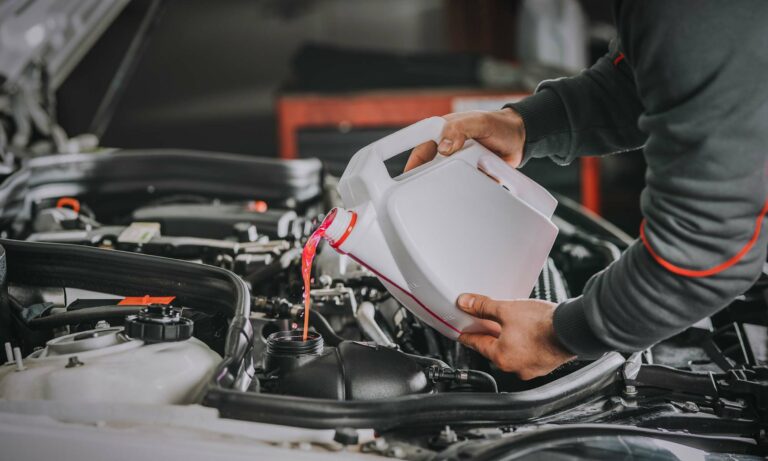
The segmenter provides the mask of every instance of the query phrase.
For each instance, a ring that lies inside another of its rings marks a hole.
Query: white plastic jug
[[[470,317],[456,307],[457,296],[466,292],[482,294],[497,299],[528,298],[556,237],[558,228],[550,221],[557,202],[546,190],[507,164],[477,142],[468,141],[463,149],[448,157],[439,156],[434,160],[394,179],[388,174],[384,161],[424,142],[439,140],[445,121],[438,116],[419,122],[375,142],[357,152],[351,160],[339,182],[338,189],[346,209],[333,209],[326,236],[336,250],[349,256],[375,273],[392,295],[423,321],[454,340],[463,332],[498,332],[493,324]]]

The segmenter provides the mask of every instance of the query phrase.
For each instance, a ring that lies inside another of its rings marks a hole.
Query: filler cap
[[[136,315],[128,316],[126,320],[124,332],[128,337],[142,340],[149,343],[181,341],[188,339],[192,336],[194,322],[190,319],[181,316],[180,311],[169,305],[161,304],[150,304]]]

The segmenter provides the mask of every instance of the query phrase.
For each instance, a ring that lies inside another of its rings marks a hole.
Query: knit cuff
[[[584,301],[581,296],[561,303],[555,310],[553,321],[555,334],[561,344],[571,353],[585,359],[598,357],[612,349],[600,340],[595,334],[588,323],[585,311]]]
[[[535,94],[515,103],[506,104],[503,108],[510,108],[516,111],[523,119],[526,135],[526,140],[523,155],[523,164],[531,158],[547,157],[549,153],[545,152],[537,152],[536,143],[549,135],[566,133],[570,132],[570,125],[565,107],[560,97],[555,91],[545,88]]]

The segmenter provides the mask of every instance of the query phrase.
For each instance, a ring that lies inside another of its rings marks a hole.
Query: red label
[[[143,305],[158,304],[162,304],[166,305],[171,303],[175,298],[175,296],[159,297],[154,297],[146,295],[142,297],[127,297],[120,301],[117,305]]]

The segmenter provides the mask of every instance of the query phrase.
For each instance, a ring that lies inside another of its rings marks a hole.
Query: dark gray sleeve
[[[601,58],[590,68],[573,77],[545,81],[539,84],[535,94],[519,102],[505,105],[517,111],[523,119],[526,131],[523,163],[532,158],[550,157],[557,163],[562,165],[570,163],[576,157],[591,155],[602,155],[637,149],[645,143],[647,135],[638,129],[637,121],[643,107],[638,97],[632,72],[619,49],[618,42],[614,39],[607,54]]]
[[[648,167],[640,204],[645,218],[645,241],[636,241],[617,262],[588,281],[584,294],[557,307],[554,319],[556,335],[567,349],[585,358],[610,350],[633,351],[645,348],[680,331],[727,305],[733,298],[748,289],[759,276],[766,258],[767,233],[763,230],[767,194],[766,163],[768,156],[768,87],[763,79],[768,67],[768,30],[763,23],[768,14],[768,2],[750,1],[725,4],[713,1],[688,1],[645,0],[624,2],[617,17],[627,59],[634,70],[639,96],[644,108],[638,125],[648,136],[644,151]]]

